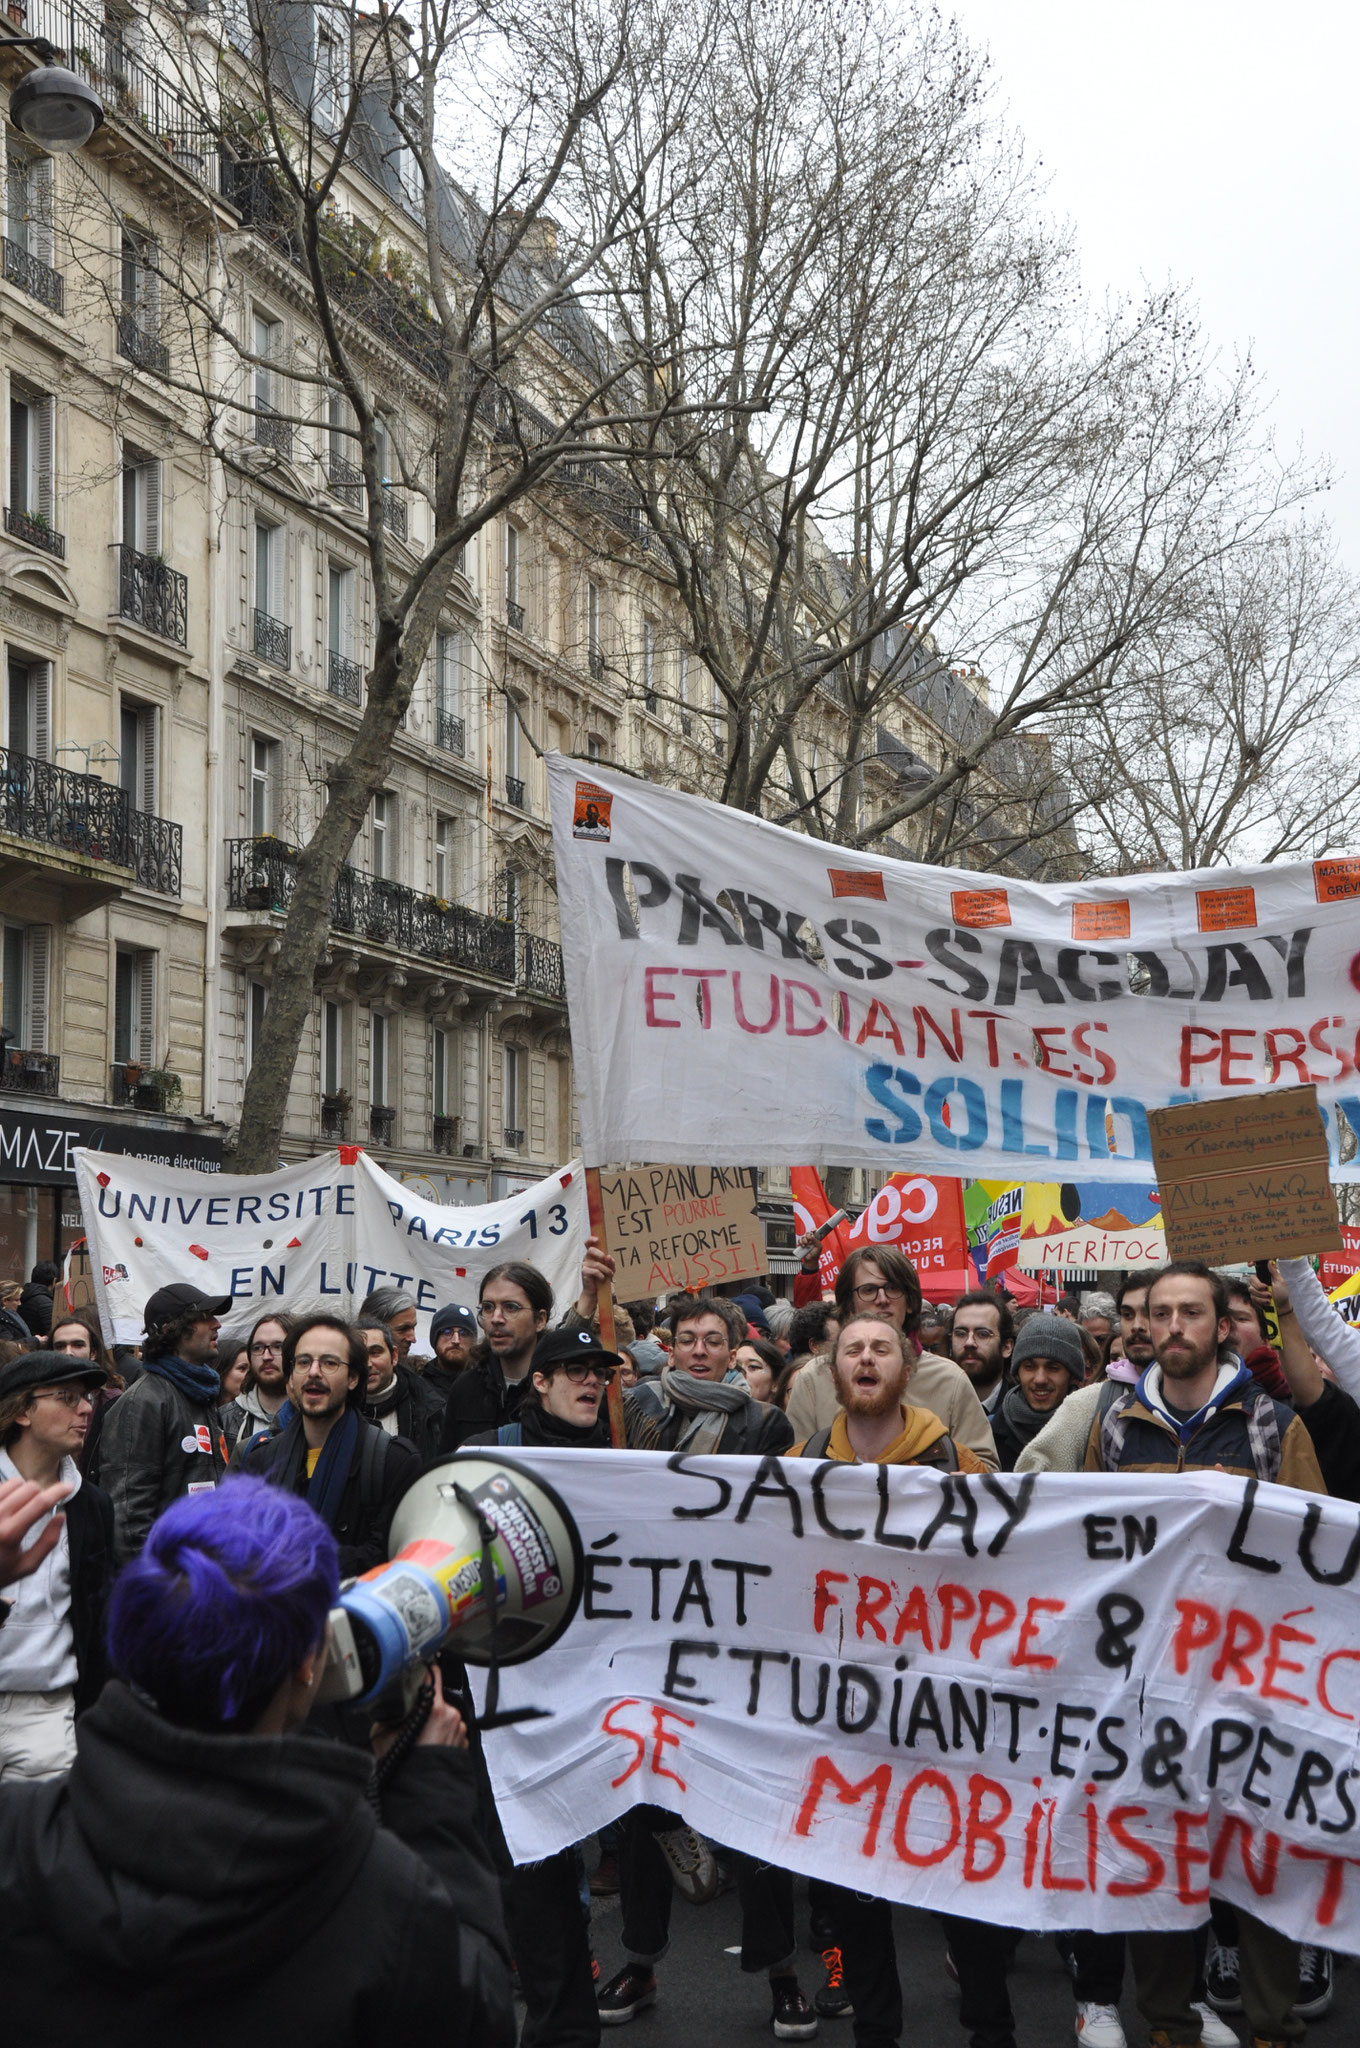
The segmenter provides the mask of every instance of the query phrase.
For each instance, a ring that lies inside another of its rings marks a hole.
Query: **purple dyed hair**
[[[307,1502],[262,1480],[239,1476],[213,1492],[183,1497],[157,1518],[142,1552],[125,1567],[114,1584],[108,1619],[108,1646],[113,1667],[128,1683],[151,1697],[168,1721],[209,1731],[240,1732],[258,1720],[281,1683],[322,1640],[339,1584],[338,1550],[330,1532]]]

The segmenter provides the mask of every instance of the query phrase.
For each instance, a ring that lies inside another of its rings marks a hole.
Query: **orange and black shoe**
[[[814,1994],[813,2004],[818,2016],[830,2018],[853,2017],[853,2005],[844,1987],[842,1958],[839,1946],[829,1946],[820,1952],[826,1973],[826,1984]]]

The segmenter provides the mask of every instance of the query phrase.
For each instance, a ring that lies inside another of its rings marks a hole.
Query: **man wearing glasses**
[[[441,1455],[459,1449],[471,1436],[519,1420],[538,1341],[548,1325],[554,1306],[553,1289],[543,1274],[527,1262],[509,1261],[496,1265],[481,1278],[477,1314],[483,1336],[467,1367],[452,1384],[444,1414]],[[593,1236],[586,1239],[577,1303],[562,1317],[559,1328],[569,1334],[590,1328],[596,1313],[599,1285],[613,1276],[614,1262]]]
[[[858,1247],[847,1257],[835,1281],[835,1299],[842,1328],[852,1315],[876,1314],[892,1322],[914,1349],[922,1298],[919,1280],[911,1262],[895,1247]],[[922,1352],[916,1359],[912,1379],[912,1405],[934,1413],[956,1444],[966,1445],[990,1471],[998,1470],[997,1452],[988,1419],[965,1372],[959,1366],[932,1353]],[[797,1439],[804,1440],[833,1425],[842,1408],[827,1357],[814,1358],[793,1378],[786,1410]]]
[[[292,1318],[274,1311],[258,1318],[246,1339],[250,1371],[240,1394],[222,1410],[222,1425],[229,1447],[234,1449],[243,1437],[247,1444],[257,1434],[270,1433],[286,1399],[286,1381],[283,1361],[284,1347],[293,1325]]]
[[[105,1678],[102,1617],[113,1560],[113,1512],[107,1496],[81,1478],[78,1462],[94,1410],[94,1397],[108,1376],[90,1357],[44,1352],[21,1355],[0,1367],[0,1485],[18,1480],[46,1489],[60,1485],[69,1489],[60,1511],[61,1534],[34,1570],[18,1581],[12,1601],[0,1604],[0,1781],[55,1776],[69,1768],[75,1757],[74,1719],[97,1695]],[[37,1547],[52,1520],[51,1509],[25,1533],[23,1549]]]

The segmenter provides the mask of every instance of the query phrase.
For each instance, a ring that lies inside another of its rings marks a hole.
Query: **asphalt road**
[[[740,1939],[736,1893],[726,1893],[704,1907],[691,1906],[677,1895],[673,1909],[671,1950],[658,1970],[658,2004],[626,2026],[605,2029],[604,2040],[621,2048],[747,2048],[772,2041],[766,1980],[742,1975],[734,1949]],[[907,2014],[905,2048],[966,2048],[966,2037],[959,2026],[957,1993],[943,1966],[944,1940],[937,1922],[929,1915],[902,1907],[895,1912],[899,1965]],[[1075,2005],[1071,1983],[1050,1938],[1028,1935],[1021,1943],[1010,1982],[1018,2048],[1063,2048],[1075,2043]],[[1310,2048],[1349,2048],[1360,2039],[1360,1961],[1338,1967],[1332,2011],[1307,2029]],[[623,1963],[617,1896],[593,1900],[593,1940],[603,1982]],[[1121,2011],[1130,2048],[1146,2048],[1147,2030],[1133,2004],[1131,1976],[1127,1973]],[[850,2020],[822,2020],[818,2039],[828,2048],[853,2048]],[[809,1999],[824,1980],[819,1957],[804,1947],[799,1960],[800,1982]],[[804,1944],[807,1937],[806,1889],[799,1884],[798,1922]],[[1243,2044],[1250,2040],[1244,2022],[1236,2022]]]

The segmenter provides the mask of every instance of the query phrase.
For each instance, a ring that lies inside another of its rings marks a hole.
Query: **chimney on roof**
[[[521,251],[529,261],[544,266],[552,266],[557,262],[559,225],[545,213],[539,211],[529,223],[519,244]],[[516,227],[522,219],[522,214],[514,209],[507,209],[507,221]]]

